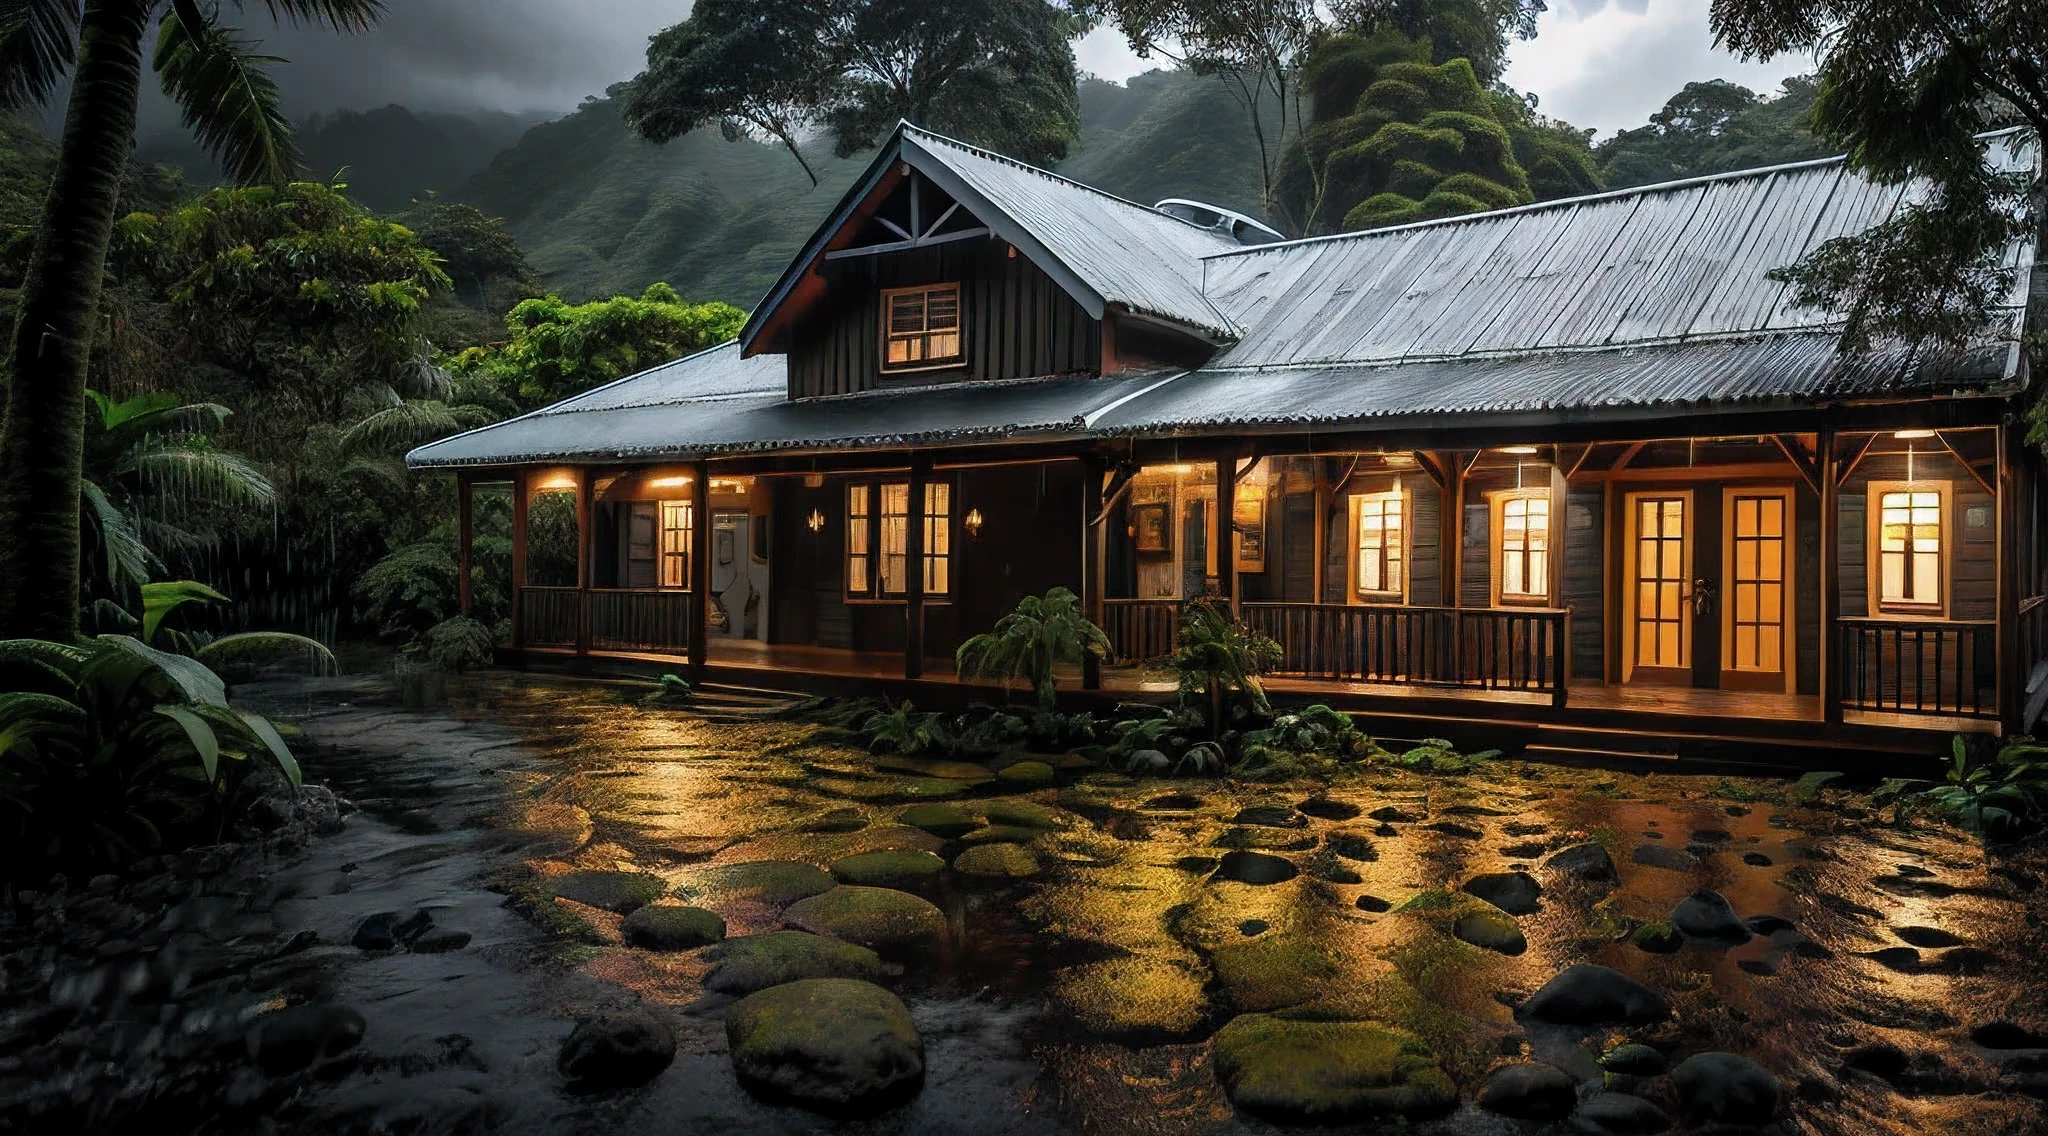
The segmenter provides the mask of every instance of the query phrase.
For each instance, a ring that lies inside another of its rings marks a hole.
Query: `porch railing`
[[[580,590],[574,587],[527,586],[517,589],[515,617],[517,642],[522,646],[551,647],[574,647],[578,640],[580,613]]]
[[[1282,644],[1281,673],[1307,677],[1408,685],[1473,687],[1548,693],[1556,706],[1565,704],[1569,639],[1569,609],[1334,605],[1333,604],[1243,604],[1243,621]]]
[[[1103,630],[1111,643],[1113,662],[1126,665],[1147,662],[1167,656],[1173,651],[1178,635],[1180,619],[1180,600],[1110,599],[1103,600],[1104,614]]]
[[[1996,624],[1989,620],[1913,620],[1859,617],[1841,619],[1838,651],[1841,703],[1847,709],[1952,717],[1997,718]]]
[[[592,589],[528,586],[517,589],[516,607],[518,643],[531,647],[576,647],[583,642],[596,649],[686,652],[693,613],[693,594],[684,591],[643,589]]]

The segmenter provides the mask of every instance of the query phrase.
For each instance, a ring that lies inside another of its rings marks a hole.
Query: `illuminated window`
[[[1505,603],[1546,603],[1550,602],[1551,496],[1547,491],[1507,494],[1497,498],[1498,583],[1500,600]]]
[[[1353,496],[1355,545],[1354,596],[1366,600],[1399,600],[1405,592],[1405,553],[1404,496],[1399,489],[1391,491]]]
[[[848,487],[847,594],[854,598],[900,597],[908,591],[909,483],[887,482],[878,484],[856,484]],[[924,589],[928,596],[944,596],[950,591],[951,503],[950,484],[930,481],[925,486],[923,517],[925,549],[923,555]]]
[[[693,505],[686,501],[661,501],[660,506],[661,525],[660,542],[661,586],[671,588],[688,588],[690,584],[690,558],[693,547]]]
[[[914,288],[887,290],[883,292],[884,334],[882,368],[885,372],[916,370],[958,365],[964,359],[961,329],[960,284],[952,283]]]
[[[1944,530],[1950,488],[1946,483],[1872,484],[1876,537],[1875,591],[1879,610],[1910,612],[1918,614],[1939,613],[1944,606]]]

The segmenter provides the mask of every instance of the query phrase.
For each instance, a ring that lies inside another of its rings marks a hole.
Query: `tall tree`
[[[1431,63],[1445,63],[1458,58],[1467,59],[1482,85],[1497,83],[1505,67],[1507,47],[1512,40],[1529,40],[1537,34],[1537,17],[1548,8],[1544,0],[1340,0],[1334,6],[1338,22],[1345,30],[1368,34],[1387,29],[1431,44]]]
[[[1739,85],[1721,79],[1688,83],[1641,127],[1620,131],[1596,148],[1608,183],[1615,187],[1636,186],[1824,156],[1837,152],[1811,131],[1811,112],[1819,88],[1811,76],[1785,79],[1779,94],[1769,99]]]
[[[88,363],[121,180],[134,139],[147,29],[161,17],[153,65],[166,94],[179,106],[185,123],[238,181],[284,182],[298,162],[266,63],[237,32],[193,0],[7,0],[0,4],[0,112],[45,104],[68,72],[72,83],[56,166],[25,275],[8,355],[6,411],[0,422],[0,635],[69,639],[77,635],[81,552],[79,520]],[[273,20],[323,23],[341,31],[361,31],[382,13],[381,0],[259,0]]]
[[[958,0],[941,6],[924,0],[699,0],[687,20],[658,34],[650,44],[647,70],[632,83],[625,107],[627,121],[639,134],[661,143],[714,123],[729,142],[752,136],[777,141],[795,157],[815,184],[818,177],[800,145],[809,131],[823,126],[840,158],[874,147],[900,118],[1041,164],[1061,159],[1080,131],[1072,39],[1085,26],[1068,7],[1043,0]]]
[[[1842,344],[1853,351],[1885,336],[1962,345],[1982,332],[2011,292],[2013,273],[2001,260],[2014,241],[2048,235],[2038,146],[2048,128],[2048,5],[2026,0],[1713,0],[1711,25],[1720,45],[1752,58],[1812,50],[1821,55],[1813,122],[1818,134],[1848,151],[1851,166],[1884,185],[1925,178],[1932,191],[1862,234],[1827,241],[1805,260],[1782,271],[1803,303],[1840,308],[1849,314]],[[2032,170],[2014,172],[1994,159],[1980,133],[2016,123],[2034,137]]]

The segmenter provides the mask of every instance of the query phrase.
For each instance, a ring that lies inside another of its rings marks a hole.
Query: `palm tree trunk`
[[[80,488],[87,365],[98,324],[103,272],[123,175],[135,133],[148,5],[140,0],[87,0],[58,162],[23,285],[11,347],[10,383],[0,438],[0,636],[69,640],[77,637],[80,584]]]

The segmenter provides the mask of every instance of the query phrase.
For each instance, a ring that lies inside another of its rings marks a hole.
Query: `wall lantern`
[[[1910,429],[1897,431],[1893,435],[1896,440],[1913,440],[1926,439],[1935,437],[1935,431],[1928,429]]]
[[[691,478],[687,476],[670,476],[651,479],[647,484],[651,488],[678,488],[688,486],[691,482]]]
[[[963,519],[963,525],[970,537],[978,538],[984,523],[984,518],[978,508],[971,508]]]
[[[1526,445],[1511,446],[1501,447],[1500,452],[1512,455],[1534,455],[1539,452],[1538,447]]]
[[[825,518],[821,511],[815,508],[810,513],[806,522],[808,528],[815,534],[821,531],[825,523]]]

